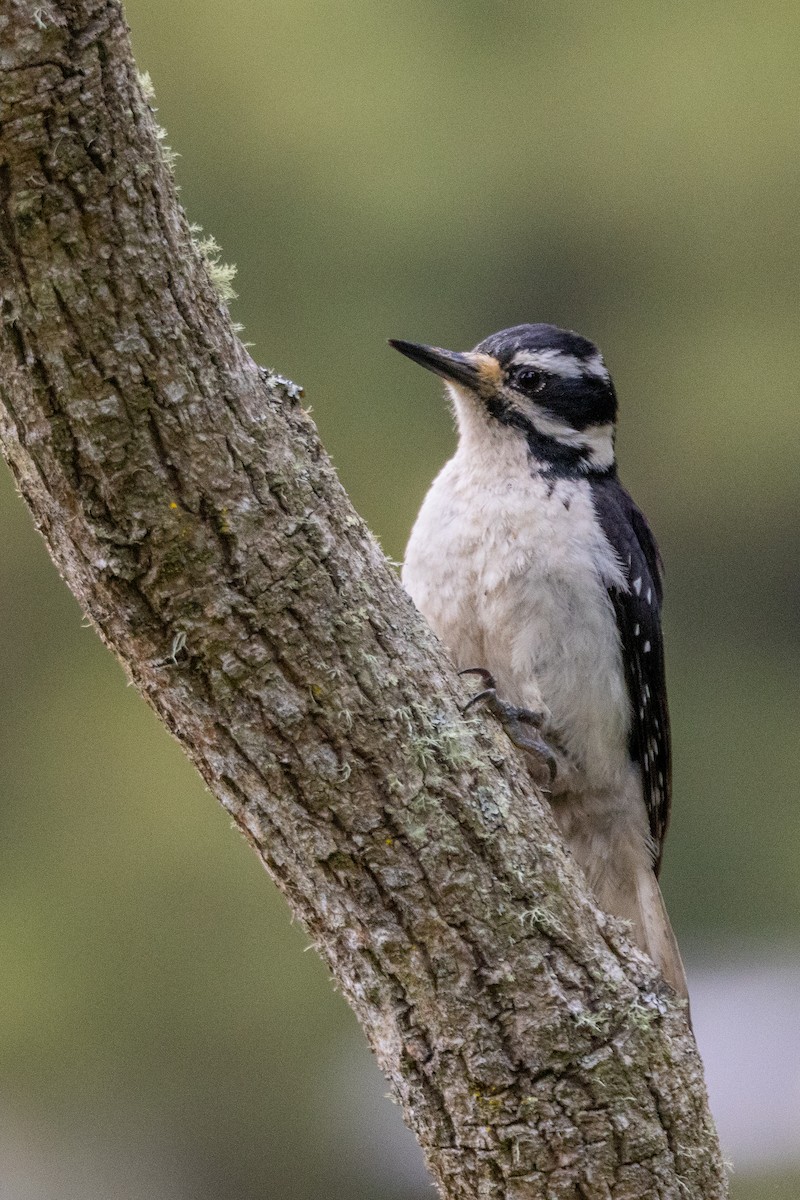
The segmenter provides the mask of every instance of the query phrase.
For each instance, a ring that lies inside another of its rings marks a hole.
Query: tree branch
[[[445,1198],[723,1197],[726,1189],[699,1059],[683,1013],[616,923],[598,914],[511,746],[485,721],[464,721],[452,668],[348,501],[291,386],[256,366],[239,343],[186,223],[131,56],[122,10],[116,0],[9,0],[0,21],[4,41],[0,141],[0,247],[3,321],[0,348],[0,433],[8,461],[59,570],[108,644],[251,842],[330,965],[394,1086]]]

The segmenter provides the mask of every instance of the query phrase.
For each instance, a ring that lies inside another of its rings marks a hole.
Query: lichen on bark
[[[3,72],[0,81],[0,434],[7,460],[59,570],[104,639],[234,818],[312,935],[366,1031],[444,1196],[531,1200],[573,1197],[723,1197],[726,1188],[699,1060],[684,1013],[619,925],[597,913],[516,753],[490,724],[460,715],[461,690],[451,666],[348,501],[292,385],[256,365],[240,344],[179,205],[151,109],[132,61],[122,9],[112,0],[56,0],[40,8],[10,0],[1,16]]]

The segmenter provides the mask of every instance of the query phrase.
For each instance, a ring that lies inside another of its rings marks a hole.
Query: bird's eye
[[[512,385],[517,389],[529,395],[535,394],[542,391],[546,383],[546,376],[543,372],[531,367],[523,367],[514,371],[511,377]]]

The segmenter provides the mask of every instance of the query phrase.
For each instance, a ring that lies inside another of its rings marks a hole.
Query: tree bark
[[[0,19],[0,258],[3,320],[0,347],[0,432],[6,457],[58,568],[99,631],[250,841],[330,965],[393,1085],[444,1197],[513,1200],[725,1196],[726,1186],[699,1060],[683,1011],[617,923],[597,913],[516,753],[488,719],[461,718],[462,690],[442,649],[414,608],[344,493],[291,384],[256,366],[238,341],[189,229],[132,59],[122,10],[116,0],[6,0]]]

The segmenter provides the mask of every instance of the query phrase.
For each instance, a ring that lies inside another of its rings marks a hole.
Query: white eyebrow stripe
[[[583,372],[588,375],[593,375],[606,380],[609,380],[609,373],[600,354],[599,353],[583,361]]]
[[[579,378],[589,375],[608,380],[609,376],[601,356],[597,354],[588,359],[582,359],[574,355],[552,348],[539,350],[520,350],[514,356],[509,365],[513,366],[526,365],[566,378]]]
[[[556,349],[544,349],[540,350],[521,350],[514,355],[510,365],[516,366],[523,365],[541,369],[546,372],[559,375],[566,378],[580,378],[583,374],[582,363],[576,356],[565,353]]]

